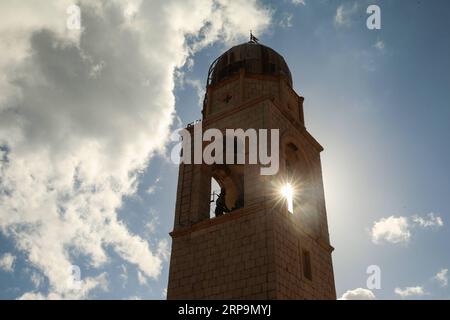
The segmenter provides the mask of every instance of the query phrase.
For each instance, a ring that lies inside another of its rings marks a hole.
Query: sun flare
[[[286,183],[281,189],[281,193],[284,198],[286,199],[287,203],[288,211],[291,213],[293,213],[293,197],[294,191],[292,186],[290,183]]]

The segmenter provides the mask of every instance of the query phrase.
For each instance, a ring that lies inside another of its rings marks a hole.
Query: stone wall
[[[303,106],[299,97],[282,78],[246,76],[241,74],[207,90],[208,100],[202,125],[204,130],[208,128],[229,129],[234,128],[279,129],[281,138],[280,171],[277,176],[261,176],[259,165],[244,165],[244,207],[216,218],[209,218],[211,168],[206,165],[180,165],[174,230],[171,234],[173,240],[169,274],[168,299],[336,299],[331,253],[333,249],[329,243],[327,220],[320,160],[321,145],[306,131],[303,122]],[[307,195],[296,207],[293,214],[287,212],[285,204],[280,200],[276,190],[277,182],[285,175],[283,147],[288,142],[295,143],[299,150],[299,167],[302,172],[302,188],[297,192]],[[305,277],[305,262],[302,258],[302,251],[308,252],[311,260],[311,279]]]

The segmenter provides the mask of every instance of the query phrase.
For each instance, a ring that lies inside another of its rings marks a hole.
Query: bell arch
[[[318,209],[319,194],[317,188],[313,169],[314,167],[312,161],[304,151],[305,149],[300,142],[295,136],[289,134],[281,137],[281,153],[282,163],[284,164],[283,179],[291,184],[294,189],[293,205],[294,209],[294,215],[307,227],[316,235],[320,232],[319,219],[319,207]]]
[[[243,141],[238,137],[235,136],[229,136],[225,134],[223,141],[223,154],[222,152],[224,163],[220,164],[216,163],[211,166],[210,177],[211,175],[211,186],[213,186],[216,181],[219,190],[211,189],[211,208],[210,217],[219,216],[225,213],[228,213],[238,209],[244,206],[244,164],[238,164],[238,158],[242,155],[245,159],[245,141]],[[227,140],[232,137],[233,141],[232,146],[234,150],[230,150],[227,147]],[[227,163],[228,158],[232,159],[233,163]],[[231,158],[227,156],[231,154]]]

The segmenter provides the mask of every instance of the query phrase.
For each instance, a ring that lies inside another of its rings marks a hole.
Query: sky
[[[282,54],[290,67],[296,92],[305,97],[304,110],[307,130],[323,145],[322,166],[331,244],[335,247],[333,260],[337,297],[344,299],[449,299],[448,270],[450,266],[449,229],[450,152],[447,141],[450,136],[450,41],[447,33],[450,28],[450,4],[444,0],[419,1],[399,0],[382,1],[294,0],[268,1],[205,0],[133,1],[86,1],[77,2],[81,18],[78,29],[75,9],[71,1],[49,1],[45,3],[1,1],[0,9],[0,299],[165,299],[166,292],[178,169],[170,160],[171,132],[199,118],[208,68],[212,61],[231,46],[247,41],[249,29],[265,44]],[[367,6],[377,4],[381,11],[381,30],[371,30],[366,27]]]

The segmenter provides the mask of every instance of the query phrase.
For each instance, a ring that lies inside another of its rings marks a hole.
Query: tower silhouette
[[[197,124],[204,131],[209,128],[226,129],[279,129],[280,139],[279,159],[280,169],[276,175],[260,175],[260,164],[180,164],[174,223],[167,299],[336,299],[331,253],[333,249],[329,237],[320,159],[321,145],[309,134],[304,125],[303,104],[304,98],[294,92],[291,73],[283,57],[272,49],[254,40],[231,48],[214,61],[209,69],[201,122]],[[280,195],[281,190],[289,183],[293,187],[291,208]],[[220,187],[211,200],[212,188],[216,183]],[[211,217],[211,202],[216,205],[215,216]],[[242,142],[245,152],[248,157],[247,143]],[[187,130],[194,132],[194,125],[188,125]],[[215,196],[220,191],[219,201]]]

